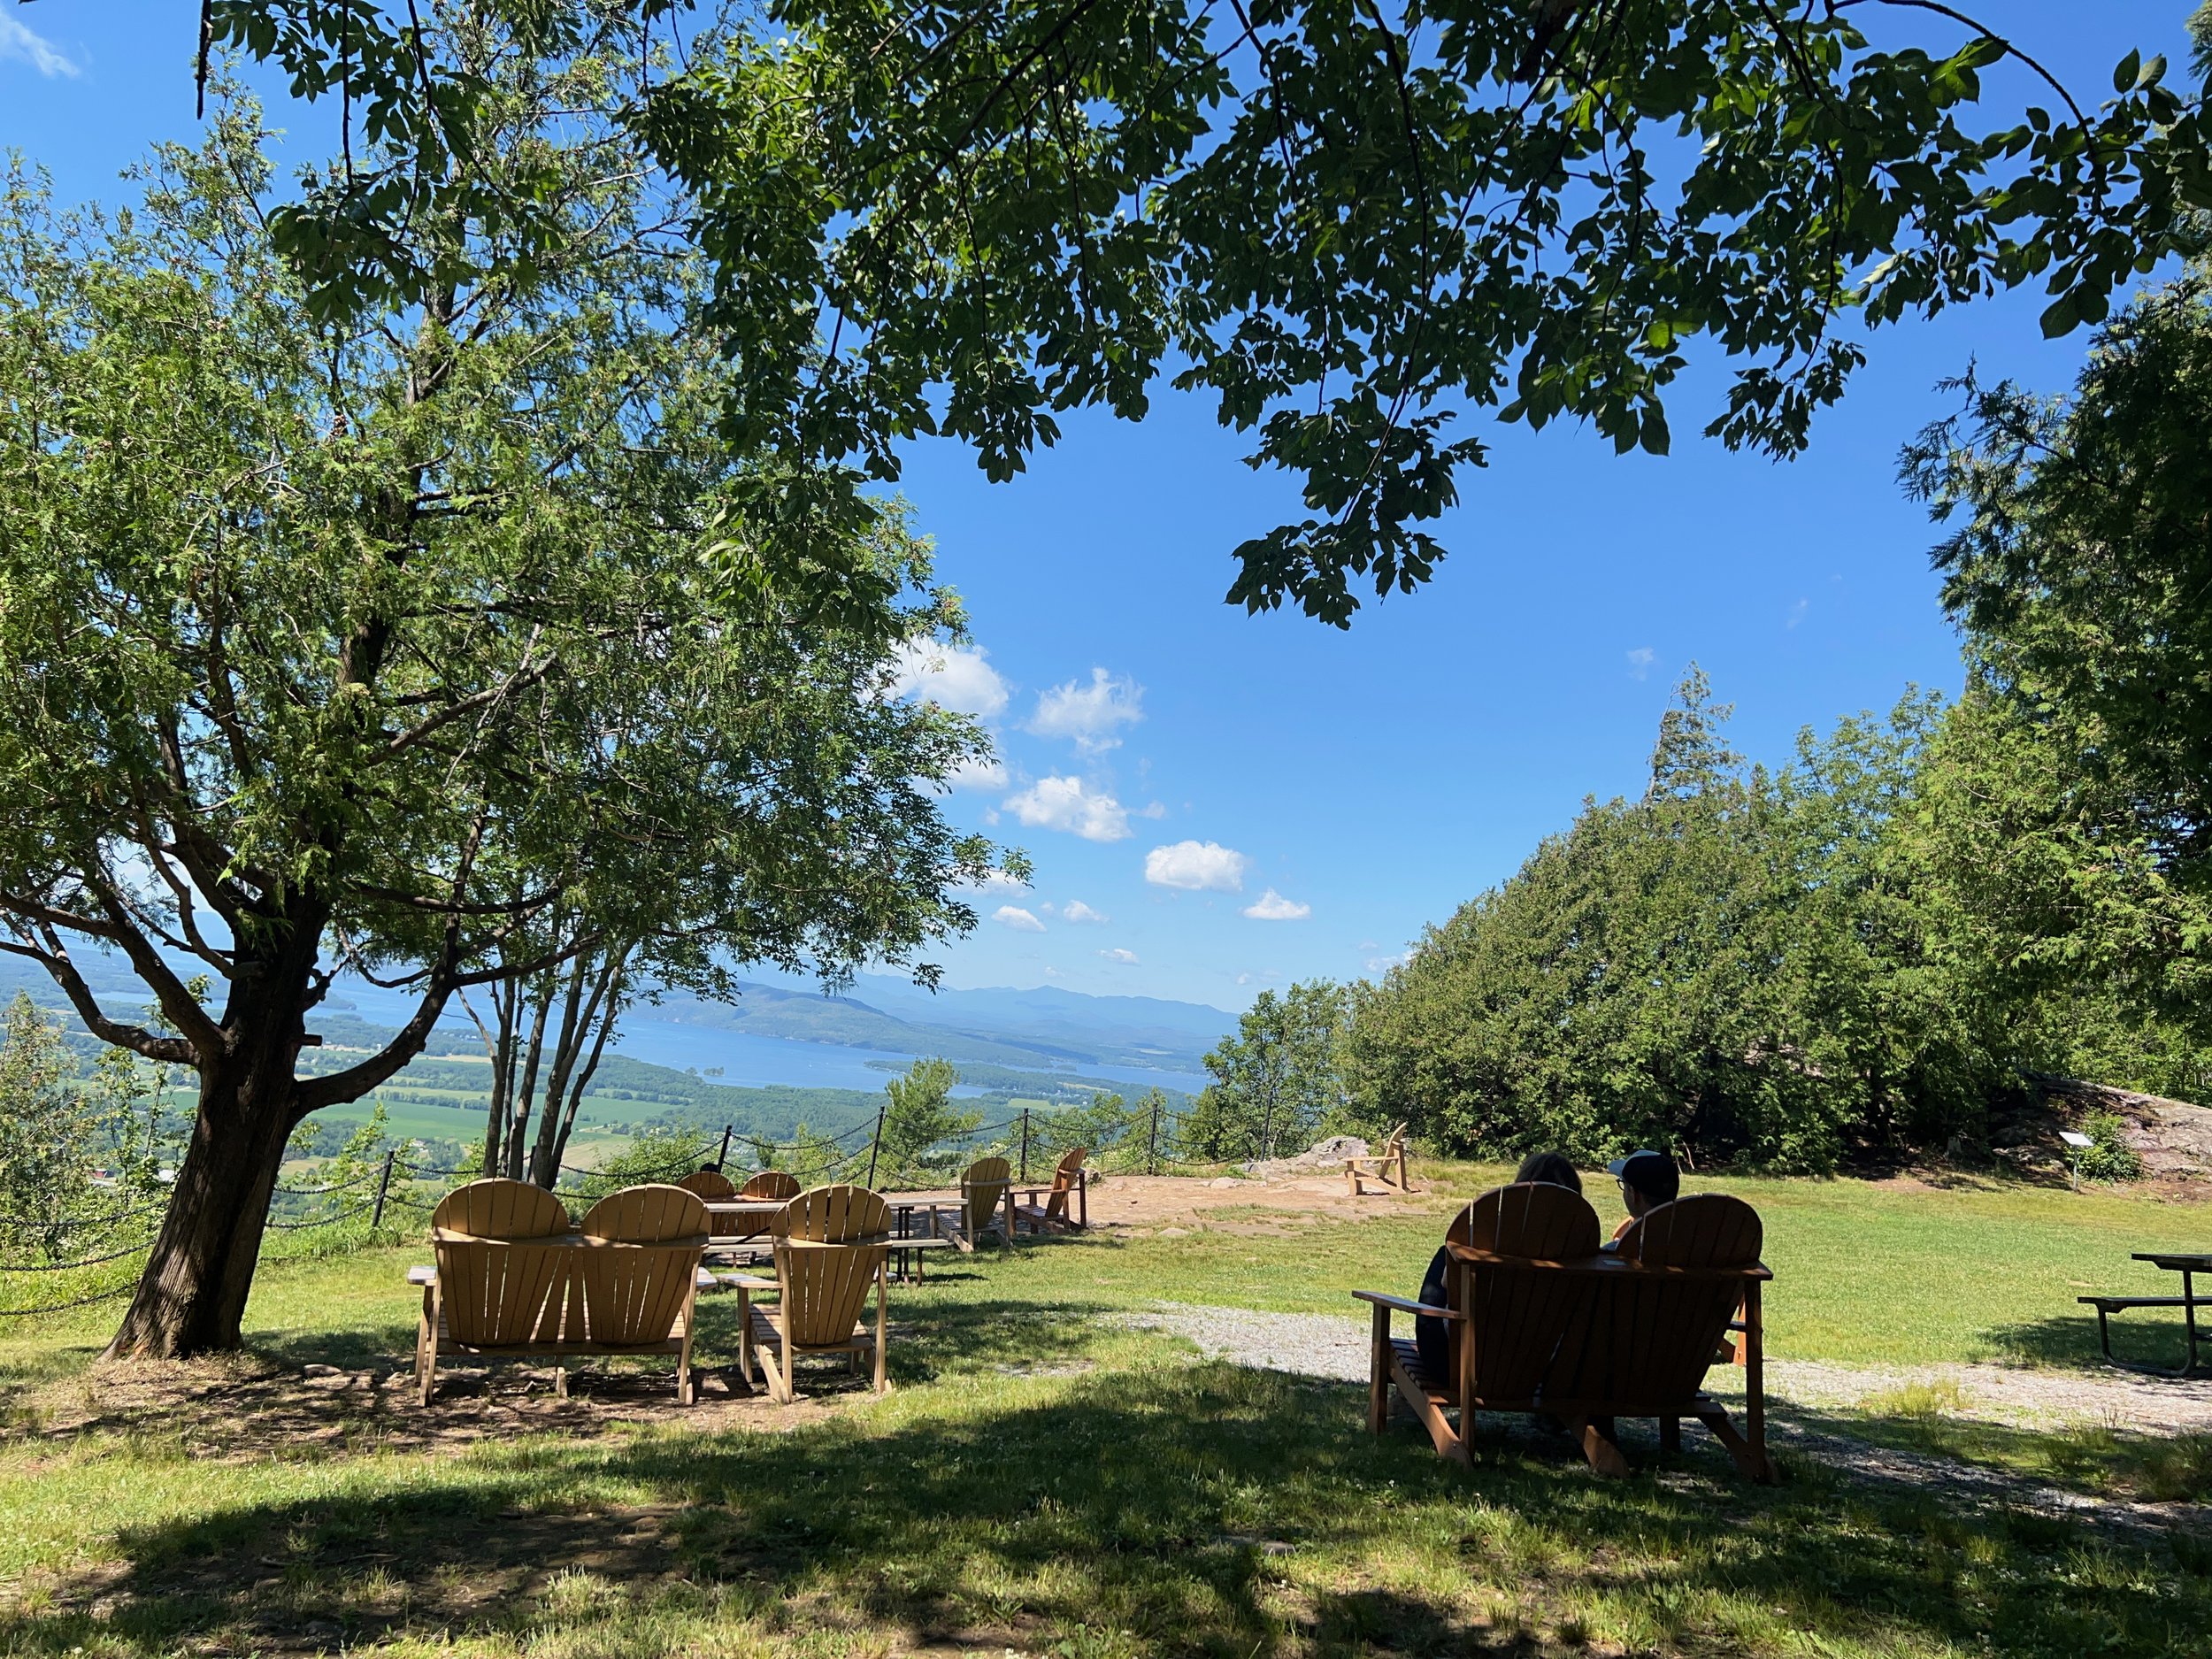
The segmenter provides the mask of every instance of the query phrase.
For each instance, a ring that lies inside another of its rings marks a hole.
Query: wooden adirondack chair
[[[521,1356],[541,1351],[535,1345],[557,1334],[573,1234],[567,1212],[555,1195],[528,1182],[495,1179],[468,1183],[442,1198],[431,1216],[435,1268],[410,1270],[409,1279],[424,1288],[415,1358],[420,1400],[426,1406],[434,1397],[441,1354]]]
[[[1031,1202],[1016,1203],[1013,1213],[1016,1229],[1026,1225],[1035,1233],[1076,1230],[1087,1225],[1087,1194],[1083,1167],[1089,1148],[1080,1147],[1069,1152],[1060,1160],[1044,1204],[1034,1202],[1037,1194],[1033,1188],[1029,1194]],[[1077,1200],[1077,1215],[1071,1218],[1069,1213],[1071,1195]]]
[[[772,1200],[786,1201],[799,1195],[802,1187],[795,1178],[786,1171],[763,1170],[750,1177],[738,1194],[739,1198],[749,1200]]]
[[[1349,1194],[1356,1197],[1363,1194],[1364,1180],[1374,1179],[1386,1189],[1393,1185],[1392,1173],[1394,1169],[1396,1188],[1402,1193],[1409,1193],[1405,1143],[1408,1124],[1401,1122],[1389,1132],[1379,1154],[1345,1158],[1345,1170]]]
[[[573,1265],[562,1340],[565,1352],[592,1355],[672,1355],[677,1358],[676,1389],[679,1401],[688,1405],[696,1400],[691,1358],[695,1297],[710,1233],[703,1201],[681,1187],[655,1184],[627,1188],[603,1199],[585,1216]]]
[[[1471,1461],[1466,1438],[1471,1409],[1532,1410],[1558,1339],[1588,1299],[1579,1281],[1550,1270],[1560,1262],[1587,1258],[1598,1251],[1601,1231],[1595,1210],[1568,1187],[1526,1182],[1495,1189],[1480,1196],[1455,1216],[1446,1235],[1447,1245],[1479,1249],[1494,1257],[1481,1272],[1448,1274],[1447,1305],[1437,1309],[1376,1291],[1354,1294],[1373,1306],[1369,1425],[1378,1434],[1386,1427],[1392,1390],[1426,1429],[1439,1453],[1463,1463]],[[1393,1337],[1390,1320],[1394,1310],[1447,1319],[1451,1357],[1446,1376],[1432,1375],[1425,1368],[1414,1340]],[[1456,1425],[1446,1414],[1455,1409],[1461,1414]]]
[[[1594,1464],[1621,1463],[1610,1431],[1615,1417],[1655,1417],[1664,1448],[1678,1447],[1680,1419],[1690,1417],[1704,1424],[1726,1448],[1747,1479],[1770,1482],[1774,1474],[1764,1448],[1763,1284],[1772,1276],[1759,1260],[1763,1225],[1752,1206],[1726,1194],[1689,1195],[1647,1212],[1621,1236],[1612,1270],[1597,1273],[1586,1318],[1565,1333],[1545,1383],[1545,1407],[1582,1428]],[[1724,1409],[1702,1391],[1709,1366],[1731,1356],[1730,1333],[1740,1333],[1746,1387],[1745,1429],[1740,1432]]]
[[[932,1228],[952,1241],[961,1253],[973,1253],[976,1241],[987,1232],[996,1232],[1007,1245],[1014,1243],[1013,1194],[1010,1167],[1006,1158],[994,1156],[978,1160],[963,1174],[960,1183],[961,1200],[957,1221],[948,1221],[935,1210],[931,1210]]]
[[[685,1176],[673,1184],[709,1202],[723,1202],[736,1198],[738,1189],[723,1172],[714,1169],[703,1169]]]
[[[722,1281],[738,1289],[741,1300],[741,1365],[749,1378],[757,1365],[772,1399],[787,1404],[795,1400],[795,1356],[803,1353],[846,1353],[856,1371],[865,1360],[872,1364],[874,1392],[887,1392],[886,1340],[889,1206],[880,1195],[860,1187],[840,1185],[812,1189],[791,1200],[771,1223],[775,1278],[726,1274]],[[872,1333],[860,1321],[871,1283],[876,1289],[876,1317]],[[769,1290],[779,1294],[774,1307],[764,1306],[752,1298]]]
[[[1678,1445],[1678,1419],[1693,1416],[1713,1429],[1749,1479],[1773,1478],[1764,1450],[1759,1286],[1771,1275],[1757,1261],[1759,1220],[1747,1204],[1719,1194],[1699,1195],[1652,1211],[1622,1239],[1618,1255],[1599,1254],[1595,1211],[1567,1189],[1527,1183],[1486,1194],[1456,1218],[1446,1241],[1453,1253],[1446,1307],[1438,1310],[1378,1293],[1355,1293],[1375,1307],[1369,1427],[1384,1432],[1394,1387],[1445,1455],[1467,1463],[1471,1409],[1544,1411],[1567,1425],[1598,1473],[1624,1474],[1628,1468],[1614,1439],[1613,1418],[1644,1415],[1660,1419],[1663,1445]],[[1738,1434],[1723,1409],[1701,1392],[1701,1381],[1740,1302],[1747,1356],[1747,1434]],[[1448,1377],[1428,1376],[1413,1343],[1391,1337],[1388,1317],[1394,1310],[1447,1318],[1453,1339]]]

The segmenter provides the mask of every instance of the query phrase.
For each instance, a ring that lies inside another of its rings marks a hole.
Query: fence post
[[[1024,1107],[1021,1117],[1021,1133],[1019,1171],[1019,1179],[1025,1183],[1029,1179],[1030,1109]]]
[[[373,1208],[372,1231],[380,1225],[398,1148],[395,1146],[388,1149],[383,1164],[379,1186]]]
[[[887,1100],[885,1104],[879,1105],[878,1118],[870,1145],[868,1175],[865,1186],[872,1190],[874,1187],[881,1133],[887,1107]]]
[[[1148,1174],[1156,1174],[1158,1137],[1160,1125],[1161,1102],[1156,1098],[1153,1108],[1150,1128],[1147,1170]]]
[[[733,1126],[726,1123],[715,1166],[718,1172],[726,1168]]]

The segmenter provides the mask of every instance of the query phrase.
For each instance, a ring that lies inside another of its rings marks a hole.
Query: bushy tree
[[[272,240],[284,221],[257,112],[227,103],[199,151],[163,151],[132,214],[56,217],[20,171],[0,198],[0,911],[3,948],[48,971],[96,1037],[198,1076],[198,1110],[162,1227],[114,1348],[171,1356],[234,1345],[283,1149],[304,1117],[367,1093],[406,1064],[458,989],[546,972],[614,938],[662,938],[728,967],[760,959],[837,975],[868,959],[905,963],[974,916],[952,889],[987,872],[989,849],[946,826],[937,785],[983,744],[972,723],[887,695],[901,648],[958,622],[896,511],[738,464],[716,431],[732,371],[697,325],[705,273],[670,234],[682,206],[657,191],[633,139],[591,113],[652,69],[618,31],[588,51],[454,7],[434,47],[474,79],[449,115],[489,195],[440,195],[448,164],[396,127],[373,128],[301,186],[310,198],[370,174],[415,203],[385,250],[428,273],[409,300],[330,317],[312,306]],[[410,991],[416,1004],[391,1045],[349,1065],[301,1075],[313,1013],[340,968]],[[119,952],[150,990],[169,1030],[111,1013],[78,970],[80,949]],[[196,956],[220,989],[204,1007],[173,964]]]
[[[1203,1059],[1213,1080],[1177,1128],[1181,1156],[1199,1160],[1269,1158],[1304,1150],[1325,1125],[1344,1126],[1346,1097],[1339,1056],[1350,1008],[1346,987],[1325,979],[1293,984],[1282,996],[1263,989],[1240,1018],[1237,1034],[1221,1041]]]
[[[1638,1145],[1659,1145],[1696,1162],[1741,1159],[1779,1169],[1829,1170],[1853,1141],[1906,1148],[1973,1134],[2004,1057],[1990,1041],[2000,1018],[1961,999],[1950,964],[1931,941],[1922,869],[1900,844],[1938,710],[1933,699],[1909,695],[1887,720],[1847,719],[1824,741],[1804,733],[1795,764],[1775,775],[1746,764],[1724,741],[1727,710],[1712,704],[1705,678],[1693,670],[1662,725],[1647,790],[1637,801],[1590,802],[1568,832],[1547,841],[1516,876],[1425,935],[1410,960],[1359,995],[1348,1052],[1356,1092],[1371,1118],[1409,1118],[1441,1148],[1506,1155],[1558,1146],[1592,1161]]]
[[[876,1156],[877,1181],[885,1187],[925,1184],[946,1173],[956,1153],[944,1146],[970,1134],[983,1123],[980,1111],[958,1110],[951,1104],[950,1090],[960,1081],[956,1069],[941,1057],[917,1059],[904,1076],[888,1080]]]

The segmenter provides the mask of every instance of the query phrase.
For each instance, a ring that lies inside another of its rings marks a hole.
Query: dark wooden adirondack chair
[[[1774,1475],[1764,1446],[1762,1286],[1772,1275],[1759,1261],[1763,1225],[1752,1206],[1726,1194],[1688,1195],[1647,1212],[1620,1237],[1617,1256],[1601,1259],[1589,1277],[1594,1291],[1586,1315],[1564,1336],[1544,1384],[1543,1405],[1579,1431],[1594,1464],[1607,1473],[1626,1471],[1612,1434],[1613,1417],[1656,1417],[1663,1447],[1675,1448],[1684,1417],[1700,1420],[1724,1443],[1747,1479],[1768,1482]],[[1731,1332],[1740,1334],[1746,1379],[1745,1429],[1740,1432],[1721,1406],[1703,1392],[1704,1378],[1716,1360],[1730,1354]]]
[[[1557,1271],[1561,1263],[1586,1260],[1597,1252],[1601,1234],[1597,1214],[1578,1193],[1545,1183],[1523,1183],[1485,1193],[1453,1218],[1446,1244],[1483,1253],[1479,1266],[1455,1260],[1446,1307],[1430,1307],[1382,1292],[1355,1292],[1373,1308],[1369,1425],[1374,1433],[1385,1432],[1393,1389],[1428,1432],[1440,1455],[1469,1463],[1467,1439],[1471,1409],[1535,1410],[1546,1371],[1561,1337],[1588,1302],[1582,1280]],[[1451,1359],[1445,1376],[1428,1372],[1412,1340],[1394,1337],[1390,1324],[1394,1310],[1447,1320]]]
[[[1383,1432],[1394,1387],[1444,1455],[1468,1462],[1469,1410],[1542,1411],[1567,1425],[1598,1473],[1626,1473],[1612,1426],[1616,1417],[1651,1417],[1660,1420],[1663,1445],[1678,1444],[1678,1420],[1694,1417],[1716,1432],[1747,1478],[1767,1481],[1773,1474],[1764,1450],[1760,1286],[1771,1275],[1756,1260],[1762,1235],[1755,1210],[1724,1194],[1701,1194],[1652,1211],[1622,1237],[1618,1254],[1599,1254],[1596,1214],[1568,1189],[1528,1184],[1486,1193],[1456,1217],[1446,1241],[1452,1258],[1446,1306],[1438,1310],[1379,1293],[1355,1293],[1375,1307],[1369,1427]],[[1741,1329],[1747,1371],[1747,1432],[1741,1434],[1701,1386],[1732,1327]],[[1394,1310],[1445,1318],[1451,1335],[1451,1359],[1446,1377],[1428,1375],[1413,1342],[1392,1338],[1389,1323]]]
[[[735,1199],[737,1188],[719,1170],[703,1169],[685,1176],[673,1184],[709,1202],[723,1202]]]

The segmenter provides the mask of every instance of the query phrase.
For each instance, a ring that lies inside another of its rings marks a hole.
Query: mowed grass
[[[1953,1493],[1852,1482],[1842,1471],[1786,1451],[1782,1486],[1746,1487],[1701,1435],[1673,1458],[1639,1440],[1633,1479],[1596,1481],[1563,1441],[1521,1428],[1489,1435],[1473,1471],[1442,1464],[1411,1428],[1367,1436],[1362,1389],[1193,1361],[1186,1347],[1096,1317],[1164,1300],[1347,1314],[1354,1284],[1411,1288],[1443,1223],[1426,1216],[1314,1226],[1248,1210],[1180,1238],[1087,1239],[934,1264],[926,1287],[894,1290],[893,1395],[882,1402],[831,1390],[831,1405],[711,1419],[632,1391],[626,1417],[588,1433],[511,1431],[421,1450],[403,1444],[420,1409],[399,1402],[342,1423],[336,1404],[280,1433],[226,1421],[219,1391],[188,1409],[64,1426],[100,1409],[100,1375],[86,1365],[112,1310],[0,1343],[11,1427],[0,1440],[0,1655],[338,1652],[542,1656],[952,1654],[1291,1655],[1386,1654],[2200,1655],[2212,1620],[2212,1542],[1962,1502]],[[2129,1248],[2183,1242],[2206,1213],[2107,1194],[1897,1192],[1847,1183],[1731,1183],[1766,1215],[1779,1348],[1827,1361],[1980,1356],[2070,1315],[2069,1279],[2117,1268]],[[422,1250],[377,1248],[341,1259],[271,1263],[258,1283],[250,1324],[265,1361],[396,1369],[411,1350],[414,1304],[399,1275]],[[1924,1448],[2018,1461],[2019,1446],[1938,1446],[1941,1412],[1900,1412]],[[730,1353],[730,1303],[702,1310],[709,1357]],[[2018,1347],[2046,1365],[2074,1364],[2071,1338]],[[1488,1171],[1431,1171],[1448,1196]]]
[[[1764,1299],[1770,1355],[1854,1365],[1995,1362],[2080,1366],[2098,1358],[2094,1314],[2075,1300],[2085,1291],[2122,1294],[2178,1294],[2178,1278],[2129,1259],[2132,1251],[2212,1249],[2212,1203],[2169,1202],[2105,1187],[2083,1192],[1966,1179],[1947,1187],[1844,1180],[1708,1179],[1688,1176],[1684,1190],[1732,1192],[1758,1208],[1765,1225],[1764,1259],[1777,1275]],[[1502,1166],[1433,1164],[1416,1167],[1413,1184],[1435,1200],[1435,1210],[1352,1226],[1310,1226],[1259,1213],[1218,1215],[1187,1237],[1143,1240],[1094,1276],[1114,1294],[1295,1312],[1353,1313],[1352,1289],[1381,1288],[1413,1295],[1455,1203],[1509,1177]],[[2115,1328],[2137,1356],[2178,1363],[2177,1317],[2151,1312],[2125,1317]],[[1585,1185],[1608,1233],[1624,1216],[1613,1185],[1601,1171]],[[1241,1222],[1287,1234],[1281,1240],[1224,1230]]]

